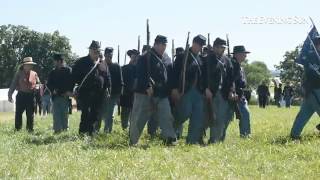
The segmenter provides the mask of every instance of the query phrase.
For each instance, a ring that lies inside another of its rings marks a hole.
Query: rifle
[[[212,99],[208,99],[207,102],[208,112],[207,110],[208,116],[208,126],[211,127],[212,127],[214,123],[214,118],[215,120],[214,116],[213,107]],[[211,48],[210,41],[210,33],[208,33],[208,43],[207,48],[208,48],[207,52],[208,50],[207,54],[209,53]],[[208,62],[207,63],[207,77],[209,81],[210,78],[210,74]]]
[[[147,43],[146,41],[147,45],[146,56],[147,70],[147,74],[149,81],[150,84],[149,84],[152,88],[155,84],[155,83],[151,76],[151,67],[150,60],[151,54],[150,49],[151,51],[150,42],[150,32],[149,23],[149,19],[147,19],[146,29],[147,37]],[[152,111],[156,111],[156,103],[155,103],[153,98],[151,96],[150,101],[152,107]]]
[[[150,49],[151,51],[150,42],[150,32],[149,23],[149,19],[147,19],[146,34],[147,32],[147,43],[146,41],[147,45],[147,72],[148,70],[147,74],[148,74],[151,85],[152,87],[154,84],[154,82],[152,78],[151,77],[151,72],[150,57],[151,56]]]
[[[117,59],[118,64],[120,65],[120,53],[119,44],[118,46]]]
[[[232,100],[231,104],[233,107],[235,113],[236,119],[239,119],[240,121],[241,117],[240,108],[238,102],[240,100]],[[229,37],[227,33],[226,35],[227,47],[227,54],[228,58],[231,58],[230,47],[229,41]],[[236,94],[235,91],[234,94]],[[234,84],[233,86],[235,86]]]
[[[124,65],[126,65],[126,58],[127,58],[127,56],[125,52],[124,55],[126,57],[124,58]],[[125,51],[126,52],[126,51]]]
[[[146,29],[147,35],[147,46],[150,47],[150,34],[149,23],[149,19],[147,19],[147,25]]]
[[[186,66],[189,54],[189,49],[190,47],[189,42],[190,32],[188,32],[188,33],[185,49],[183,62],[182,73],[181,71],[182,80],[182,84],[180,88],[181,92],[181,95],[183,95],[185,90],[185,81],[186,73],[185,75],[186,71]]]
[[[211,47],[210,40],[210,33],[208,33],[208,46],[207,44],[208,49],[209,51]]]
[[[118,44],[118,46],[117,59],[120,71],[121,85],[123,81],[122,79],[122,75],[120,63],[120,48]],[[118,100],[117,104],[117,108],[118,116],[120,116],[121,112],[120,104],[120,100]],[[121,89],[121,93],[122,95],[122,91]]]
[[[172,61],[173,61],[175,54],[174,40],[173,38],[172,40]]]
[[[140,34],[138,37],[138,50],[140,54]]]
[[[231,58],[230,47],[229,41],[229,37],[227,33],[226,35],[226,37],[227,43],[226,41],[227,45],[227,54],[228,58]]]

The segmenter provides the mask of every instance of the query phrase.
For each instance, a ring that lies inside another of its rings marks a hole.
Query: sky
[[[120,44],[120,64],[123,64],[126,50],[137,48],[138,35],[141,35],[141,44],[146,44],[146,19],[150,20],[151,44],[158,33],[167,36],[169,41],[166,52],[171,56],[171,39],[175,40],[175,47],[184,47],[188,30],[191,34],[191,38],[199,34],[206,36],[210,32],[211,43],[217,37],[225,38],[227,33],[229,35],[231,50],[234,45],[244,45],[252,53],[248,55],[249,62],[256,61],[262,61],[266,63],[269,69],[274,69],[274,65],[281,61],[286,51],[292,50],[304,41],[311,26],[310,16],[316,25],[320,24],[319,9],[320,1],[270,0],[257,1],[252,0],[234,1],[199,0],[195,1],[167,0],[156,1],[152,0],[137,0],[133,1],[115,0],[49,0],[45,1],[35,0],[20,1],[16,0],[0,0],[0,25],[23,25],[40,32],[53,32],[57,30],[63,35],[69,38],[73,51],[80,56],[87,55],[89,46],[92,40],[102,41],[102,48],[109,46],[116,48]]]

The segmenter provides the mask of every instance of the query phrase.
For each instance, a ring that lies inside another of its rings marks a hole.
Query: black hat
[[[140,53],[138,50],[134,49],[132,49],[134,55],[139,55]]]
[[[319,45],[320,43],[320,36],[315,36],[317,37],[313,38],[313,41],[314,45]]]
[[[206,37],[204,37],[204,36],[200,34],[198,35],[193,38],[193,42],[198,44],[202,46],[204,46],[206,43]]]
[[[115,50],[111,47],[106,47],[104,53],[104,54],[108,54],[113,53],[113,50]]]
[[[128,56],[130,57],[133,53],[133,51],[132,50],[128,50],[127,53]]]
[[[181,54],[185,53],[184,52],[184,48],[183,47],[180,47],[176,48],[175,52],[176,50],[176,55]]]
[[[99,42],[94,40],[92,40],[92,42],[89,47],[89,49],[98,50],[102,49],[101,48],[101,46]]]
[[[54,54],[52,58],[53,58],[54,61],[59,61],[57,60],[63,61],[64,59],[62,54],[55,53],[57,54]]]
[[[227,43],[226,42],[226,41],[218,37],[219,38],[216,38],[213,44],[213,46],[221,46],[225,47]]]
[[[233,51],[232,55],[233,54],[238,53],[249,53],[251,52],[247,51],[243,45],[238,45],[240,46],[234,46]]]
[[[133,55],[139,55],[140,53],[138,50],[134,49],[127,51],[127,54],[129,57]]]
[[[169,41],[167,41],[167,37],[166,37],[162,35],[157,35],[155,39],[155,43],[158,43],[165,44]]]

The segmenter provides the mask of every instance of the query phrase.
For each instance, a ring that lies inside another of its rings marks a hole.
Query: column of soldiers
[[[155,135],[158,127],[161,131],[161,136],[165,144],[170,145],[176,144],[178,138],[182,138],[183,123],[189,119],[189,125],[186,140],[187,144],[203,144],[206,129],[210,129],[209,143],[222,142],[225,138],[228,125],[235,115],[239,119],[240,137],[250,137],[251,132],[250,125],[250,115],[243,91],[246,85],[244,73],[241,64],[249,52],[242,46],[235,46],[232,58],[227,57],[224,53],[227,44],[225,40],[218,38],[214,41],[213,46],[206,46],[206,38],[202,35],[198,35],[193,38],[191,47],[186,46],[187,49],[177,48],[173,64],[165,53],[168,38],[159,34],[155,39],[152,47],[145,46],[141,56],[138,50],[130,50],[126,53],[130,58],[130,62],[122,67],[118,64],[112,62],[113,47],[106,47],[102,56],[100,43],[92,40],[88,55],[77,60],[71,68],[66,65],[62,54],[56,54],[52,57],[56,67],[50,72],[47,85],[53,100],[53,129],[55,134],[68,129],[68,98],[74,96],[81,107],[81,118],[79,128],[79,134],[93,135],[99,131],[102,119],[104,123],[104,132],[112,133],[114,108],[117,103],[121,106],[121,125],[124,130],[129,128],[129,142],[132,146],[137,144],[145,126],[148,121],[148,131],[151,136]],[[21,129],[21,114],[26,108],[28,119],[28,129],[33,131],[33,118],[31,106],[27,104],[28,92],[32,97],[31,93],[35,82],[29,77],[30,82],[25,85],[23,79],[25,74],[21,72],[14,80],[9,92],[10,101],[14,90],[18,89],[16,120],[16,130]],[[26,58],[22,67],[28,67],[34,65],[31,58]],[[37,76],[35,72],[31,71],[33,76]]]

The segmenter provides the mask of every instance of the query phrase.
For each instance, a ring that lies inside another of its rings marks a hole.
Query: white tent
[[[15,110],[15,103],[12,103],[11,104],[8,100],[8,90],[10,89],[0,89],[0,112],[14,112]],[[17,92],[15,91],[14,95],[13,93],[13,98],[14,102],[15,102],[15,97]]]
[[[276,84],[275,85],[279,86],[279,84],[283,84],[282,83],[280,79],[280,77],[276,77],[272,79],[274,80],[272,81]]]

